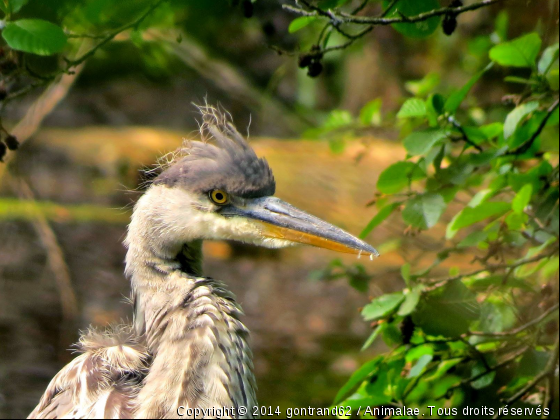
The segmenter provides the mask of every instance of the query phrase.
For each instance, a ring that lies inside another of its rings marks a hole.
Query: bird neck
[[[160,243],[161,233],[148,213],[139,208],[133,217],[126,242],[128,249],[126,261],[126,273],[131,282],[134,307],[134,325],[138,336],[143,338],[153,360],[138,398],[143,402],[141,410],[137,414],[139,418],[163,418],[175,414],[179,406],[190,408],[249,407],[256,405],[254,377],[252,371],[252,357],[248,342],[248,331],[240,320],[243,311],[235,301],[235,296],[219,281],[201,277],[202,241],[193,241],[176,246]]]

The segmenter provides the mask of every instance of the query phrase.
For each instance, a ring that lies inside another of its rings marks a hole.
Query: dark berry
[[[454,8],[462,7],[464,3],[463,2],[462,0],[453,0],[450,5],[449,7]]]
[[[443,31],[446,35],[450,36],[454,33],[456,29],[458,24],[457,20],[457,16],[454,14],[446,14],[443,20],[442,25]]]
[[[14,151],[18,149],[19,147],[19,142],[15,136],[11,135],[9,135],[9,136],[5,138],[5,142],[8,149],[12,151]]]
[[[311,56],[307,54],[302,54],[299,58],[299,60],[298,64],[300,68],[305,68],[309,67],[312,63],[313,61],[312,56]]]
[[[254,12],[254,6],[251,0],[244,0],[242,5],[244,17],[246,18],[250,18],[253,16]]]
[[[2,101],[7,97],[8,93],[5,87],[0,87],[0,101]]]
[[[7,150],[7,148],[5,144],[1,141],[0,142],[0,162],[3,162],[3,159],[6,154]]]
[[[308,67],[308,76],[312,77],[313,78],[318,77],[323,71],[323,64],[319,61],[316,60],[312,61]]]

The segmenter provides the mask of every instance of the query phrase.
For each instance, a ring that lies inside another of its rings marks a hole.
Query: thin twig
[[[69,270],[64,257],[63,252],[54,232],[50,226],[46,218],[37,206],[33,220],[33,225],[44,246],[47,253],[48,264],[55,278],[56,283],[60,296],[60,301],[63,317],[66,323],[71,323],[75,320],[78,313],[78,308],[76,295],[73,288]],[[21,198],[35,202],[35,198],[33,192],[26,182],[21,179],[18,183],[18,192]]]
[[[475,149],[480,152],[484,152],[483,151],[482,147],[473,142],[468,136],[465,130],[461,124],[452,116],[448,116],[448,120],[461,134],[461,139],[466,143],[475,148]]]
[[[466,277],[470,277],[486,272],[493,272],[504,269],[514,268],[514,269],[524,265],[529,264],[540,261],[547,258],[551,257],[558,252],[558,247],[555,247],[553,250],[545,254],[541,254],[536,256],[518,261],[512,264],[508,264],[506,263],[502,264],[490,265],[485,267],[466,274],[462,274],[444,279],[436,281],[430,285],[430,289],[425,289],[429,291],[440,287],[450,282],[460,280]]]
[[[560,101],[558,98],[549,108],[545,117],[533,135],[524,143],[514,150],[507,152],[506,155],[516,155],[516,156],[524,154],[528,151],[545,128],[548,121],[559,106],[560,105]]]
[[[331,14],[311,5],[305,0],[296,0],[296,3],[303,2],[311,11],[306,10],[302,8],[288,5],[283,6],[284,9],[303,16],[319,16],[329,18],[333,15],[337,20],[341,20],[344,23],[349,23],[369,25],[391,25],[397,23],[418,23],[432,18],[449,14],[459,15],[468,12],[473,11],[502,2],[511,1],[509,0],[485,0],[468,6],[454,7],[446,7],[408,17],[401,14],[399,17],[392,17],[388,18],[385,16],[373,17],[369,16],[356,16],[348,13],[332,11]]]
[[[346,23],[348,23],[382,25],[390,25],[396,23],[415,23],[427,20],[431,18],[451,14],[459,15],[466,12],[473,11],[502,2],[508,1],[510,0],[485,0],[468,6],[454,7],[447,7],[434,10],[410,17],[404,16],[388,18],[386,17],[370,17],[356,16],[342,12],[338,13],[334,14]]]
[[[136,27],[142,23],[152,12],[167,0],[158,0],[151,6],[140,17],[134,21],[130,23],[125,25],[118,29],[110,33],[101,40],[98,44],[88,51],[76,59],[72,60],[66,59],[67,67],[69,69],[73,67],[77,66],[82,63],[95,54],[97,50],[111,41],[118,35],[122,32]]]
[[[531,321],[519,327],[509,331],[503,332],[499,332],[489,333],[477,331],[469,332],[468,335],[483,336],[494,336],[501,337],[514,336],[532,327],[537,325],[545,319],[551,314],[559,309],[560,305],[557,303],[542,314],[538,317]]]

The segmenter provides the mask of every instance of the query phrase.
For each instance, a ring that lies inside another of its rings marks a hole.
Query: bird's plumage
[[[131,283],[134,320],[131,326],[111,329],[105,333],[91,331],[81,339],[80,349],[83,353],[67,366],[52,380],[31,418],[189,418],[189,409],[205,410],[205,418],[211,418],[218,413],[224,418],[251,418],[256,404],[256,388],[247,328],[241,323],[242,310],[224,283],[202,276],[202,241],[206,239],[228,239],[277,248],[300,242],[344,252],[378,254],[373,248],[353,236],[274,197],[275,181],[267,162],[256,155],[232,124],[227,114],[207,106],[201,108],[203,141],[190,142],[174,154],[135,206],[125,243],[128,248],[125,273]],[[211,193],[220,190],[222,202],[213,199]]]

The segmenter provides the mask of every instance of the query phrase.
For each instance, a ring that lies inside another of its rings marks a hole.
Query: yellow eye
[[[228,195],[225,191],[217,189],[212,191],[211,190],[210,197],[211,199],[215,204],[220,205],[224,205],[228,203],[229,199]]]

